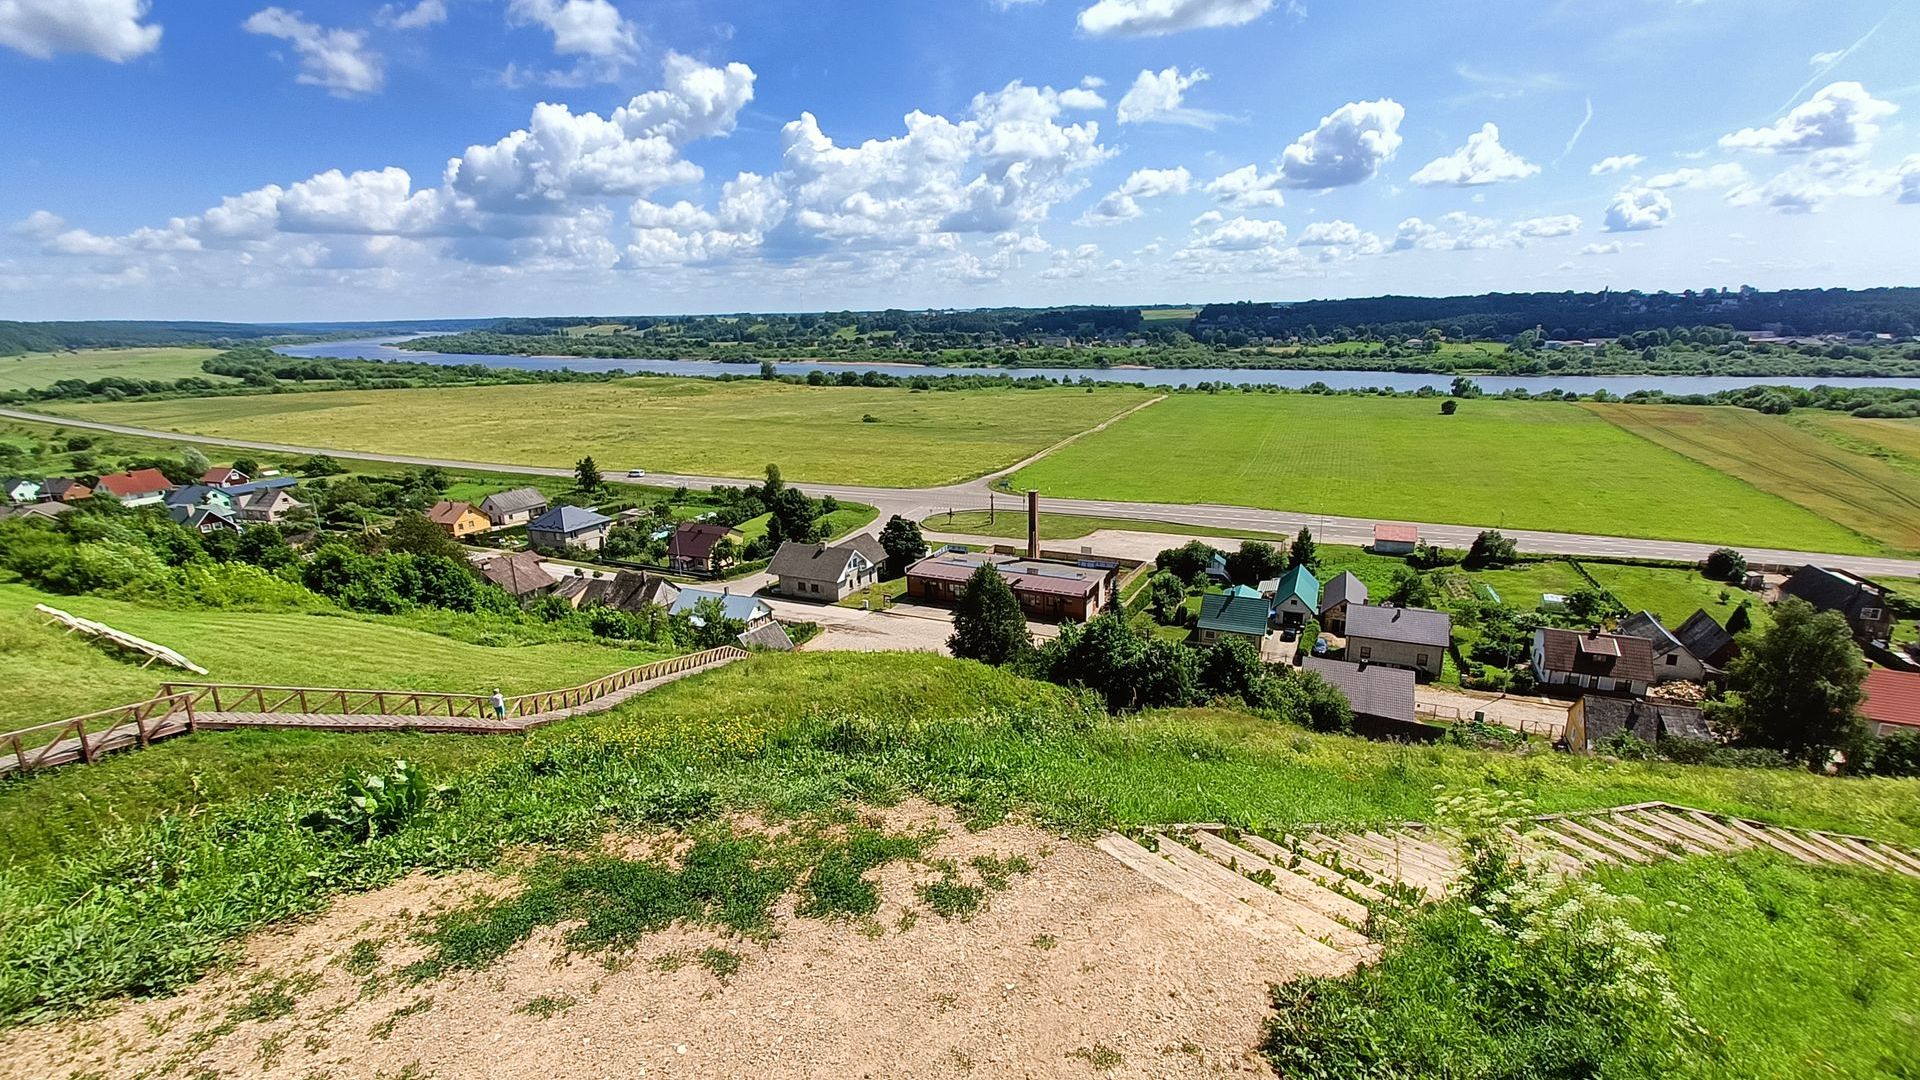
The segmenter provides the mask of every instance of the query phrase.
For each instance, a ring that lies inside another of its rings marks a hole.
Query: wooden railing
[[[154,740],[198,730],[200,714],[237,713],[471,718],[484,723],[459,730],[492,731],[484,722],[495,718],[491,694],[201,683],[168,683],[150,700],[0,734],[0,746],[12,754],[0,753],[0,775],[15,771],[26,772],[76,761],[90,763],[109,750],[148,745]],[[725,646],[629,668],[579,686],[505,698],[506,717],[529,718],[576,708],[635,685],[750,655],[737,646]]]
[[[236,712],[486,718],[494,715],[491,694],[224,684],[168,683],[162,692],[186,696],[193,705],[206,712]],[[509,717],[527,717],[576,707],[626,687],[722,661],[743,658],[748,654],[736,646],[725,647],[671,658],[620,671],[578,686],[505,698],[505,714]]]
[[[195,730],[196,724],[192,696],[165,692],[153,699],[8,732],[0,736],[0,744],[12,752],[10,757],[0,757],[0,773],[29,772],[75,760],[91,764],[100,754],[129,745],[146,746],[156,739]]]

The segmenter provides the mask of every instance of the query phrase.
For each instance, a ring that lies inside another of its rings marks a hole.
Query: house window
[[[1359,650],[1359,657],[1362,659],[1370,659],[1372,650],[1370,646],[1361,646]]]
[[[1875,621],[1879,621],[1883,616],[1883,609],[1878,607],[1866,607],[1861,609],[1860,614],[1861,620],[1870,622]]]
[[[1665,662],[1667,666],[1677,666],[1677,654],[1670,653],[1665,657]]]
[[[1424,667],[1428,665],[1429,661],[1429,655],[1425,653],[1417,654],[1416,662],[1417,666]]]

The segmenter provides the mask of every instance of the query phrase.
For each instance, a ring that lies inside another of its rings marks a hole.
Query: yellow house
[[[443,500],[435,505],[427,514],[428,519],[445,530],[456,539],[485,532],[492,526],[489,518],[469,503]]]

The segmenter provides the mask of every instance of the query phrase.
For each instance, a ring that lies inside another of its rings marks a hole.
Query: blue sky
[[[310,0],[272,5],[214,0],[0,0],[0,98],[9,120],[0,172],[0,318],[316,319],[1162,302],[1552,289],[1912,285],[1920,242],[1920,5],[1858,0],[1488,0],[1467,7],[1419,0],[940,0],[921,3],[647,0]]]

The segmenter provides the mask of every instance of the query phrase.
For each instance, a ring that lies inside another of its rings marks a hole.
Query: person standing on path
[[[500,688],[496,687],[491,699],[495,715],[497,720],[504,721],[506,714],[506,706],[504,697]]]

